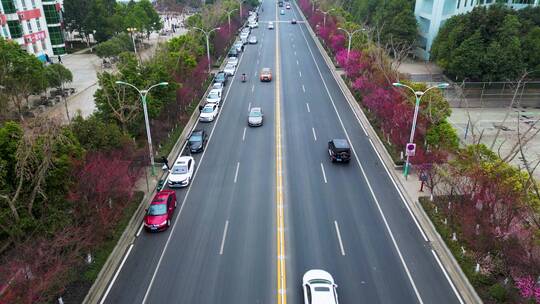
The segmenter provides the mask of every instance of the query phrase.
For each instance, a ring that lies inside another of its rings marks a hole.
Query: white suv
[[[302,284],[304,295],[304,304],[338,304],[337,286],[334,282],[333,278],[327,271],[317,269],[313,269],[306,272],[303,277],[303,284]]]
[[[168,178],[168,183],[169,187],[184,187],[188,186],[192,178],[194,172],[195,162],[194,158],[190,156],[179,156],[170,171]]]

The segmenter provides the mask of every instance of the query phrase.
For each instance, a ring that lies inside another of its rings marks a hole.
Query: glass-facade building
[[[37,56],[40,60],[45,61],[47,56],[51,57],[65,54],[65,47],[63,26],[62,9],[63,0],[0,0],[0,37],[17,42],[20,46],[28,52]]]

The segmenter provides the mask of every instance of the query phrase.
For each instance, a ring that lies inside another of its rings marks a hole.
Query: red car
[[[260,81],[263,82],[270,82],[272,79],[272,72],[270,68],[263,68],[260,73]]]
[[[145,228],[149,231],[162,231],[167,229],[171,224],[171,220],[175,209],[177,204],[176,194],[174,190],[170,190],[166,189],[168,190],[163,190],[157,193],[154,198],[150,205],[146,210],[146,214],[144,218],[144,224]]]

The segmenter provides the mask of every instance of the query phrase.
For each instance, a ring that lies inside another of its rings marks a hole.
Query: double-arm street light
[[[227,11],[228,19],[228,30],[230,34],[231,22],[231,13],[232,13],[237,10],[239,9],[231,9],[233,10]]]
[[[430,87],[424,91],[415,91],[414,89],[407,85],[398,82],[393,84],[393,86],[398,87],[403,87],[407,88],[412,91],[416,99],[413,119],[410,136],[409,143],[412,144],[414,140],[414,136],[416,125],[419,109],[420,102],[422,97],[429,91],[436,88],[441,89],[447,88],[450,85],[447,83],[441,83],[434,86]],[[407,177],[409,172],[410,163],[409,158],[409,153],[407,153],[406,159],[406,163],[404,169],[404,176]]]
[[[313,0],[311,1],[312,5],[312,13],[315,12],[315,4],[317,1],[318,0]]]
[[[149,91],[155,87],[160,86],[167,86],[169,82],[163,82],[150,86],[148,89],[140,90],[135,86],[129,83],[122,81],[116,81],[115,83],[119,85],[124,85],[129,86],[135,89],[140,95],[143,106],[144,115],[146,128],[147,137],[151,167],[152,176],[155,176],[154,158],[152,144],[150,128],[147,107],[146,98]]]
[[[347,30],[340,27],[338,27],[338,30],[341,30],[345,32],[348,36],[348,41],[347,58],[347,62],[349,59],[350,53],[352,41],[353,35],[359,32],[364,30],[365,29],[361,28],[351,32]]]
[[[326,28],[326,20],[327,14],[331,13],[330,12],[335,10],[335,8],[332,8],[332,9],[325,11],[320,9],[316,9],[319,11],[324,14],[323,21],[323,27]]]
[[[220,29],[220,27],[217,27],[211,30],[207,31],[201,28],[195,27],[192,28],[194,29],[203,32],[206,37],[206,45],[207,53],[208,67],[208,71],[209,75],[211,73],[210,54],[209,37],[212,32]]]

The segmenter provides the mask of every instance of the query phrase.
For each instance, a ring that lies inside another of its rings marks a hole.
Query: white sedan
[[[221,96],[222,90],[218,89],[212,89],[209,93],[206,99],[206,102],[209,103],[213,103],[219,105],[221,101]]]
[[[274,23],[273,22],[269,22],[268,25],[268,29],[274,29]]]
[[[202,122],[211,122],[216,118],[218,114],[219,108],[217,104],[209,103],[211,104],[206,104],[202,109],[199,117],[199,121]]]
[[[172,168],[168,177],[168,183],[169,187],[184,187],[188,186],[193,176],[195,164],[194,158],[190,156],[179,156],[175,162]]]
[[[224,71],[225,74],[233,76],[234,75],[236,70],[236,66],[234,64],[228,63],[225,67],[223,71]]]
[[[337,286],[334,282],[333,278],[327,271],[317,269],[313,269],[306,272],[303,277],[303,284],[302,284],[304,296],[304,304],[338,304]]]
[[[239,61],[238,58],[239,57],[229,57],[227,60],[227,64],[231,64],[235,66],[235,67],[237,66]]]

